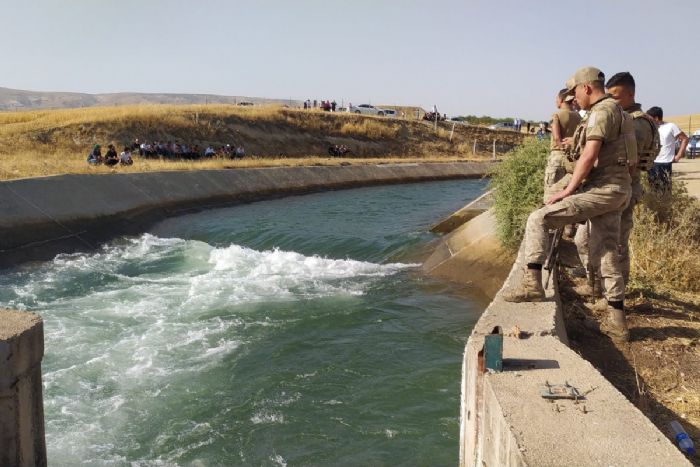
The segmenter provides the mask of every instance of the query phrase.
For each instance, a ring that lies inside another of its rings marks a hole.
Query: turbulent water
[[[464,291],[421,275],[416,263],[417,252],[432,238],[426,227],[482,192],[483,181],[453,181],[350,190],[289,198],[209,211],[168,220],[140,237],[122,238],[93,253],[60,255],[51,262],[23,266],[0,274],[0,305],[35,311],[44,316],[46,351],[43,370],[47,446],[50,465],[453,465],[457,462],[460,361],[464,342],[484,303],[465,298]]]

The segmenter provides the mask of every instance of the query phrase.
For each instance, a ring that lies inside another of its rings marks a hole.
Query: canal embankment
[[[184,172],[161,172],[99,175],[66,175],[5,181],[0,186],[0,269],[26,261],[49,259],[58,253],[95,249],[100,243],[119,235],[140,233],[157,221],[189,212],[283,196],[363,186],[465,178],[480,178],[489,172],[492,162],[455,162],[450,163],[354,165],[337,167],[292,167],[233,170],[208,170]]]

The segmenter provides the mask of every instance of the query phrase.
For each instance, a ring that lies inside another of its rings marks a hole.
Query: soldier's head
[[[566,83],[568,93],[574,95],[577,102],[580,107],[585,110],[589,110],[592,105],[604,95],[604,86],[605,76],[603,72],[597,68],[593,67],[584,67],[577,70],[574,74]]]
[[[614,75],[608,80],[606,84],[607,91],[625,110],[635,104],[635,82],[633,76],[628,72],[622,72]]]
[[[646,113],[654,119],[658,124],[662,123],[663,119],[663,112],[662,108],[655,106],[648,109]]]
[[[569,95],[568,89],[564,88],[558,92],[555,100],[557,108],[561,109],[572,110],[572,106],[574,99],[573,95]]]

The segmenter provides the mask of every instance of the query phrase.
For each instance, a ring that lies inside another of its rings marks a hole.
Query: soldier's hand
[[[571,137],[567,137],[562,139],[562,144],[565,146],[572,146],[573,142],[573,138]]]
[[[565,189],[553,195],[546,201],[545,205],[550,205],[555,203],[565,198],[571,194],[568,190]]]

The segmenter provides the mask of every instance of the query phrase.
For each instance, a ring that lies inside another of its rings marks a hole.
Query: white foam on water
[[[283,424],[285,421],[284,414],[277,412],[273,412],[266,410],[256,412],[250,420],[253,424]]]
[[[363,294],[377,279],[414,266],[403,264],[376,264],[348,259],[332,259],[279,250],[259,251],[236,245],[217,248],[202,242],[145,235],[114,243],[95,253],[62,255],[38,269],[21,271],[3,277],[0,305],[36,311],[44,316],[46,351],[43,380],[45,396],[46,432],[49,457],[55,465],[74,464],[89,459],[96,465],[124,464],[123,453],[140,446],[128,435],[129,427],[138,420],[148,420],[154,403],[167,396],[174,383],[194,381],[206,370],[235,355],[239,348],[246,344],[242,329],[254,326],[257,333],[267,333],[295,318],[238,314],[234,307],[247,304],[291,301],[334,296],[354,296]],[[133,465],[167,465],[197,448],[211,443],[214,435],[209,427],[199,426],[179,448],[164,456],[139,460]],[[254,424],[284,424],[284,414],[274,409],[294,404],[302,395],[282,393],[278,399],[269,401],[249,419]]]

